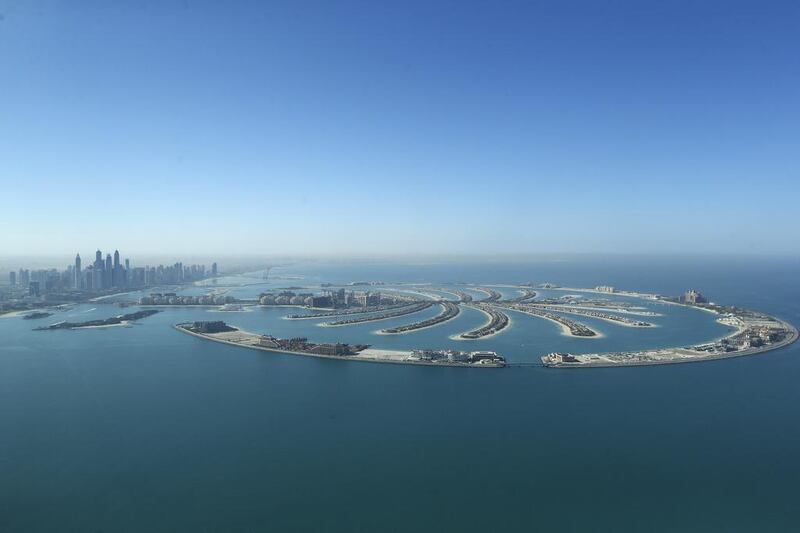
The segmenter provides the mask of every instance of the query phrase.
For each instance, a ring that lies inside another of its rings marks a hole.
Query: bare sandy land
[[[44,311],[40,309],[30,309],[28,310],[24,310],[8,312],[9,313],[0,314],[0,318],[11,318],[23,316],[30,313]]]

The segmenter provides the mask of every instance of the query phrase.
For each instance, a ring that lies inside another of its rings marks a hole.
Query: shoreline
[[[8,318],[23,317],[27,314],[40,311],[48,308],[36,308],[38,309],[19,310],[15,311],[11,311],[0,314],[0,318]]]
[[[122,296],[133,294],[141,291],[137,289],[137,290],[128,291],[119,293],[115,293],[107,295],[97,297],[87,300],[87,303],[102,303],[106,300],[117,297]]]
[[[75,307],[76,304],[68,303],[66,304],[61,304],[50,306],[37,307],[28,309],[0,312],[0,319],[7,318],[23,317],[30,313],[43,312],[65,312],[70,310]]]
[[[666,355],[672,354],[677,356],[668,359],[658,360],[627,361],[615,362],[608,359],[588,362],[546,363],[542,360],[542,366],[549,368],[567,369],[584,368],[602,368],[663,365],[670,364],[697,363],[757,355],[784,348],[796,342],[800,336],[800,332],[791,324],[778,318],[772,317],[789,331],[789,337],[777,343],[727,352],[702,355],[706,352],[692,350],[688,348],[678,347],[649,350],[644,350],[618,353],[658,353]],[[734,336],[747,329],[739,326],[735,331],[728,335],[719,338],[719,340]],[[604,355],[602,352],[598,354],[577,354],[587,356],[595,355],[599,357]],[[717,314],[714,310],[708,310]]]
[[[67,328],[71,331],[85,329],[101,329],[124,326],[125,327],[132,327],[133,323],[132,321],[122,321],[122,322],[115,324],[102,325],[94,326],[83,326],[72,328]]]
[[[405,360],[383,359],[376,357],[381,353],[406,353],[405,351],[368,348],[361,352],[367,352],[374,350],[375,357],[361,357],[357,354],[347,356],[318,354],[278,349],[252,345],[248,345],[214,337],[210,335],[197,333],[187,330],[174,323],[173,328],[183,333],[211,341],[247,349],[305,357],[372,363],[393,364],[435,367],[468,368],[504,368],[505,365],[491,364],[470,364],[450,362],[437,362],[418,360]],[[256,335],[241,329],[238,329],[244,334]],[[408,351],[409,356],[413,352]]]
[[[623,352],[610,352],[583,354],[575,354],[576,357],[595,356],[598,360],[583,362],[545,362],[546,355],[541,357],[542,365],[547,368],[602,368],[632,366],[649,366],[710,361],[755,355],[781,349],[797,341],[800,333],[793,325],[781,319],[761,313],[761,315],[777,322],[789,335],[786,339],[777,343],[719,353],[712,353],[681,347],[676,347],[646,350],[638,350]],[[640,299],[665,304],[675,305],[702,311],[721,317],[722,313],[716,309],[670,300],[659,294],[628,291],[619,291],[612,293],[607,293],[593,289],[585,289],[570,287],[554,287],[547,289],[574,292],[581,292],[601,294],[609,294]],[[660,360],[650,360],[614,361],[602,358],[611,354],[658,354],[666,357]],[[715,322],[734,329],[730,332],[705,343],[693,344],[697,346],[718,342],[741,334],[749,328],[742,322],[736,325],[721,323],[718,318]]]

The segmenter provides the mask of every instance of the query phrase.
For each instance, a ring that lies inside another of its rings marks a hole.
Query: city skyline
[[[53,267],[20,266],[18,270],[8,268],[7,277],[1,284],[7,284],[13,290],[28,292],[28,296],[38,297],[47,295],[64,298],[69,293],[79,294],[113,292],[130,289],[138,289],[163,284],[176,284],[200,280],[210,277],[216,277],[218,273],[218,264],[214,261],[207,272],[205,264],[185,264],[181,261],[166,265],[144,263],[140,266],[132,266],[128,257],[123,260],[118,249],[114,249],[113,256],[109,251],[105,254],[98,248],[94,254],[94,261],[85,265],[78,251],[73,262],[63,270]]]

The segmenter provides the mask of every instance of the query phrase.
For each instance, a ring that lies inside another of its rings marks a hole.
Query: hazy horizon
[[[213,262],[217,262],[223,272],[228,269],[236,273],[246,272],[248,267],[258,270],[266,266],[289,267],[293,265],[326,264],[395,264],[402,265],[471,264],[527,264],[570,263],[574,264],[589,263],[599,264],[625,262],[646,264],[650,262],[662,264],[753,264],[775,262],[800,262],[800,254],[685,253],[567,253],[503,254],[377,254],[363,255],[331,254],[223,254],[201,253],[177,254],[129,253],[120,249],[121,260],[130,259],[132,266],[171,264],[176,262],[204,264],[208,266]],[[60,269],[73,263],[74,254],[25,254],[19,255],[0,255],[0,275],[20,268],[35,269],[53,268]],[[83,260],[87,265],[94,259],[94,253],[80,253]],[[103,256],[114,253],[114,249],[101,249]],[[4,274],[0,279],[0,285],[8,282]]]
[[[798,133],[797,4],[776,2],[767,10],[746,2],[671,3],[646,6],[636,2],[603,5],[592,2],[504,6],[407,3],[396,6],[347,2],[240,4],[229,10],[210,3],[74,4],[53,2],[7,4],[0,12],[0,79],[5,103],[0,128],[3,196],[0,255],[87,252],[101,246],[158,254],[225,253],[331,254],[586,253],[797,253]]]

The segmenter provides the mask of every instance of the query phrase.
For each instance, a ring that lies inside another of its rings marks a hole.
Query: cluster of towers
[[[73,289],[98,290],[128,286],[130,267],[129,260],[125,259],[125,266],[121,265],[119,251],[115,250],[113,257],[108,253],[104,261],[101,250],[96,250],[94,263],[83,270],[80,254],[76,255],[73,271]]]
[[[101,251],[97,249],[94,261],[86,267],[83,263],[80,254],[76,255],[74,262],[64,270],[50,269],[31,270],[20,268],[18,273],[13,271],[9,272],[9,283],[11,287],[30,287],[31,294],[62,293],[73,291],[101,292],[116,291],[120,289],[133,289],[159,285],[178,284],[201,280],[210,276],[215,278],[218,274],[217,263],[212,264],[209,271],[203,264],[184,265],[181,261],[170,265],[132,267],[128,258],[121,262],[119,251],[103,256]]]
[[[79,290],[96,291],[123,288],[137,288],[161,284],[174,284],[204,279],[209,276],[217,277],[217,264],[213,262],[210,272],[206,270],[206,265],[184,265],[181,261],[171,265],[148,266],[132,268],[129,259],[125,259],[123,265],[118,249],[113,255],[107,254],[104,259],[101,250],[96,250],[94,263],[83,269],[80,254],[76,255],[74,265],[70,267],[72,278],[72,287]]]

